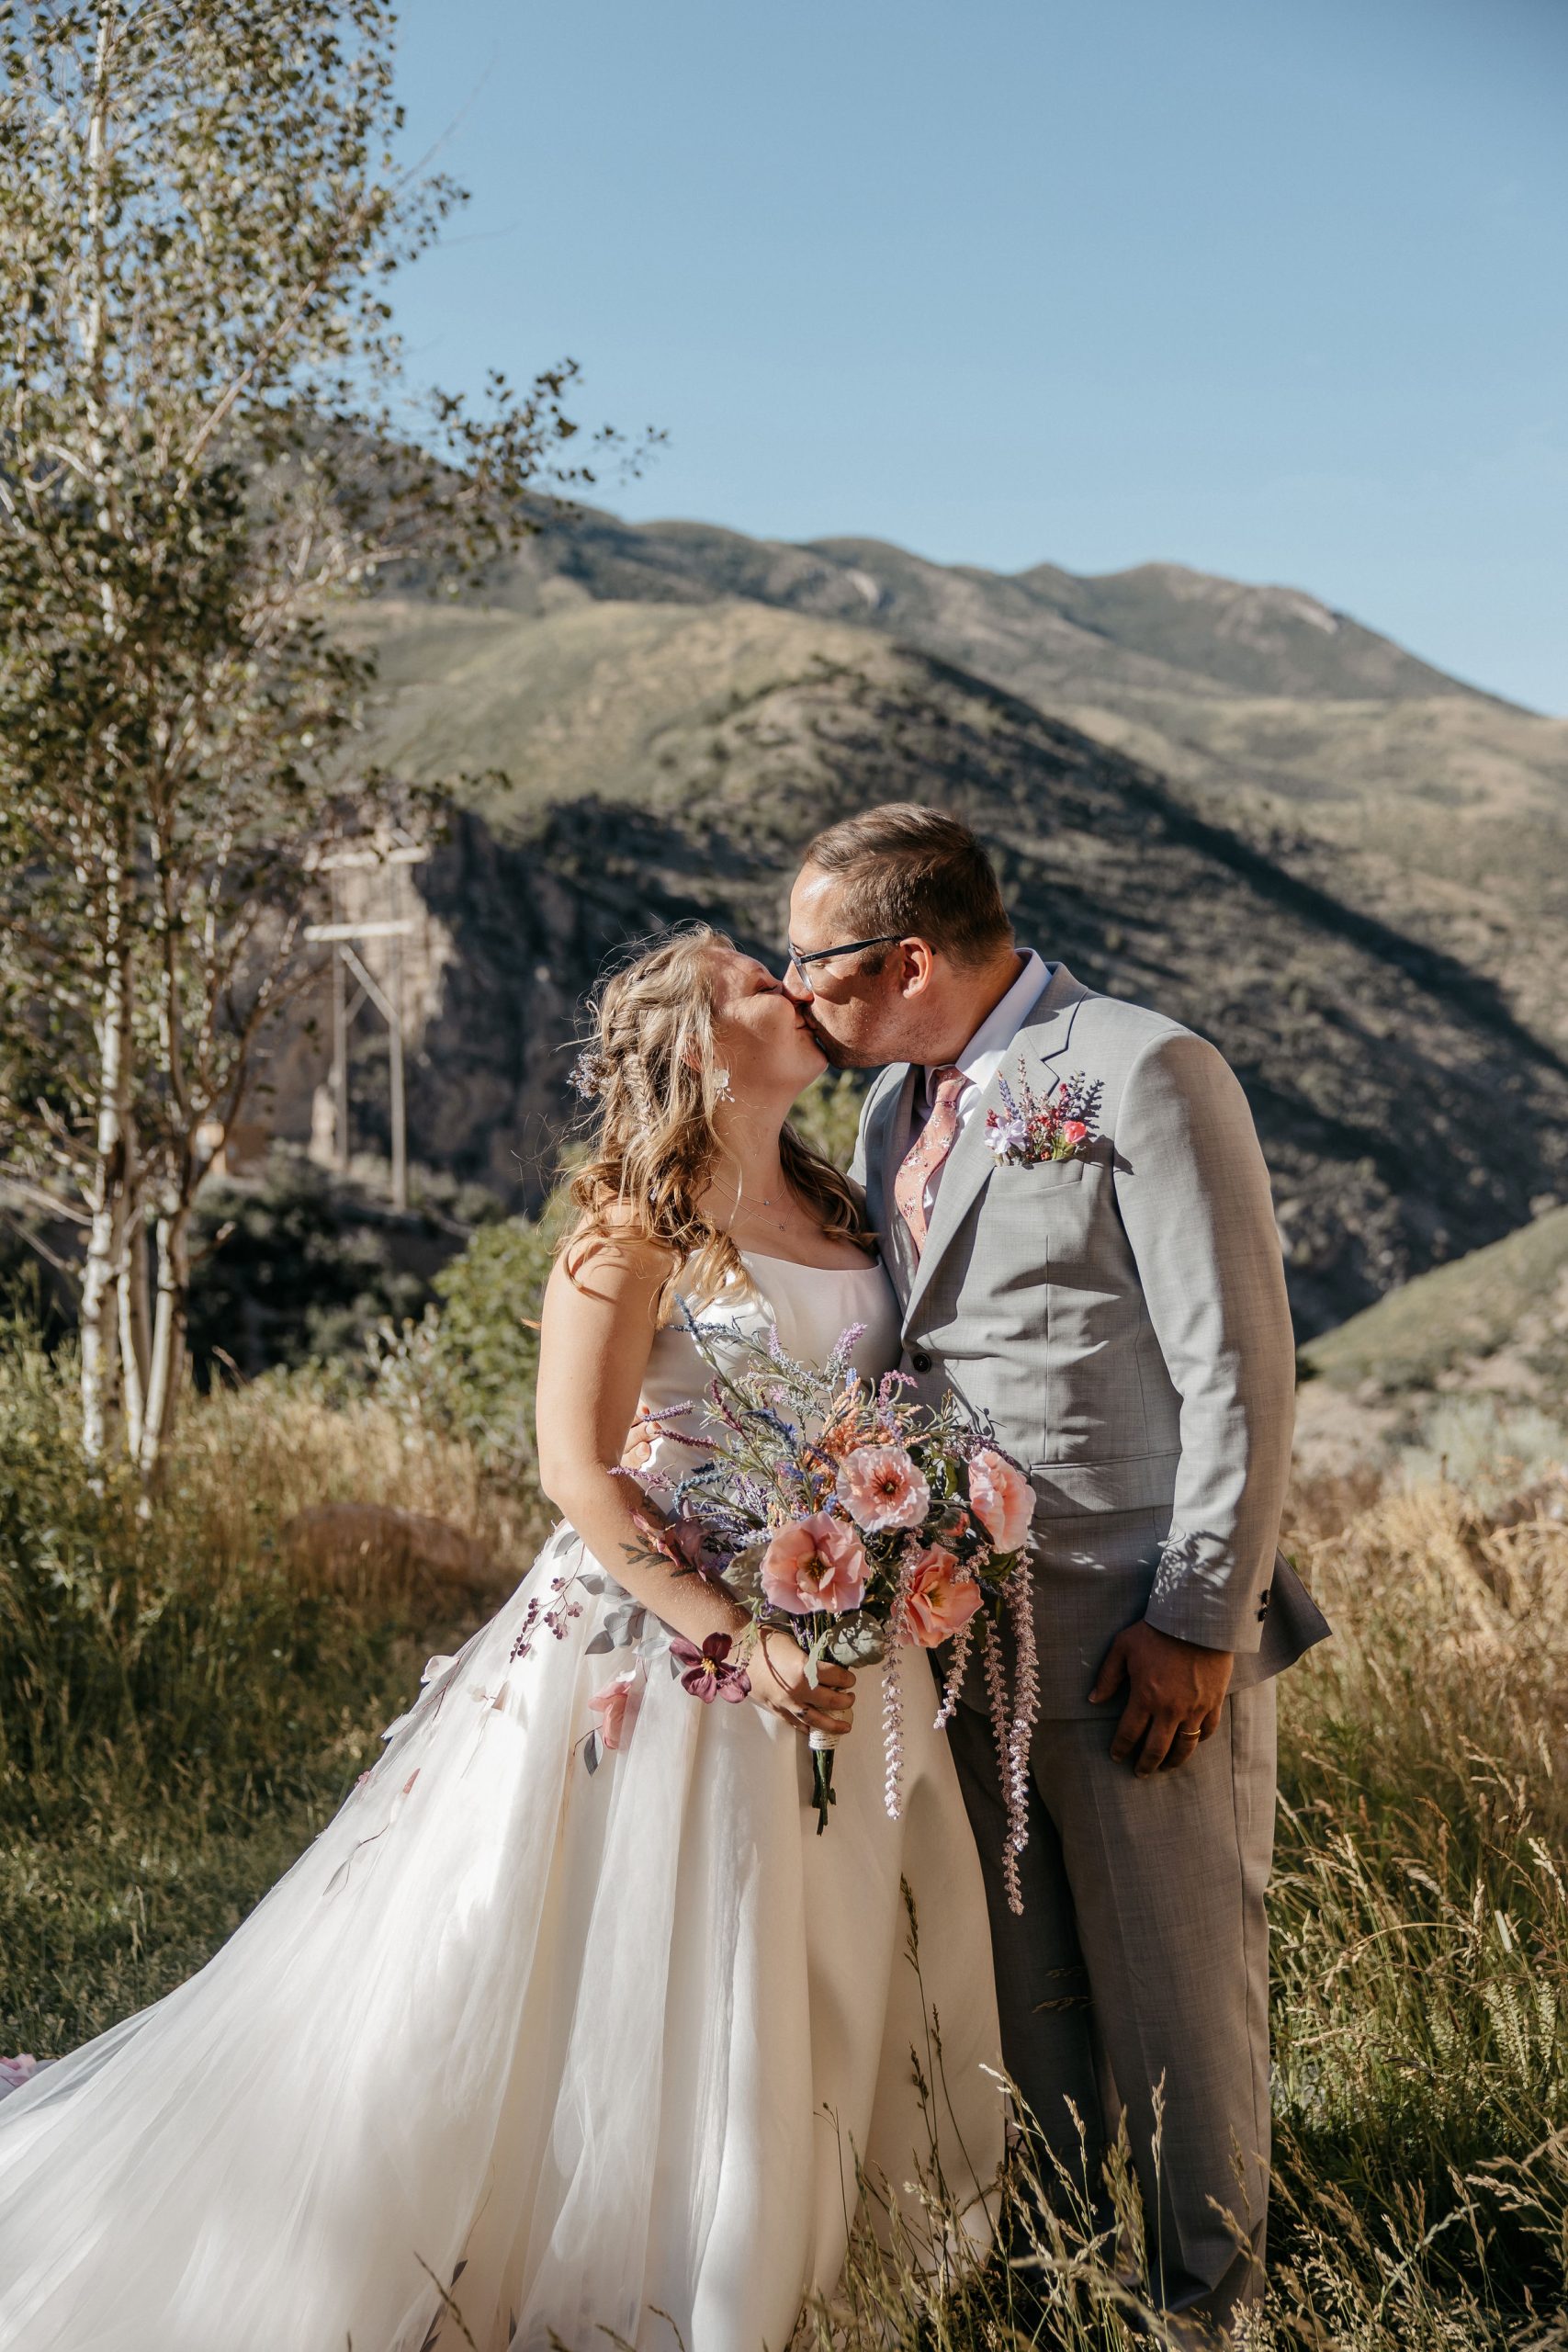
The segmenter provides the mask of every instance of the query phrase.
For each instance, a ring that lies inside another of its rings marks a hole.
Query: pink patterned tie
[[[894,1202],[910,1234],[918,1259],[923,1250],[928,1230],[924,1194],[933,1171],[942,1165],[952,1149],[960,1128],[958,1102],[968,1081],[964,1072],[953,1065],[939,1069],[933,1106],[924,1126],[899,1166],[894,1183]]]

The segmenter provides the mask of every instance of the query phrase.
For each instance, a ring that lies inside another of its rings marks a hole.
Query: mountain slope
[[[539,535],[484,596],[525,606],[545,580],[570,581],[594,598],[686,603],[737,597],[878,628],[976,666],[989,676],[1001,665],[1043,683],[1103,677],[1146,688],[1348,700],[1438,697],[1506,707],[1296,589],[1242,584],[1173,564],[1152,563],[1100,577],[1077,575],[1045,563],[1014,575],[934,563],[884,541],[847,537],[797,544],[755,540],[721,527],[682,521],[631,525],[601,512],[545,518]]]
[[[1374,1390],[1389,1396],[1460,1385],[1488,1387],[1496,1393],[1536,1395],[1549,1382],[1554,1397],[1560,1397],[1568,1363],[1568,1208],[1557,1208],[1496,1241],[1418,1277],[1315,1340],[1302,1351],[1303,1371],[1339,1388]]]
[[[689,522],[630,526],[604,513],[545,517],[539,536],[484,589],[487,599],[535,615],[595,600],[683,605],[738,599],[892,638],[1009,689],[1163,775],[1183,797],[1318,880],[1350,850],[1363,854],[1353,887],[1371,886],[1368,909],[1483,970],[1509,993],[1523,1019],[1568,1044],[1568,721],[1539,717],[1464,685],[1298,590],[1242,585],[1166,564],[1087,579],[1044,564],[1010,578],[971,566],[941,566],[876,540],[840,537],[795,547]]]
[[[968,815],[995,849],[1021,933],[1093,984],[1158,1004],[1216,1040],[1247,1084],[1274,1174],[1293,1299],[1304,1332],[1339,1320],[1409,1274],[1523,1222],[1540,1195],[1567,1191],[1568,1071],[1556,1051],[1522,1026],[1494,983],[1368,906],[1377,884],[1349,857],[1315,875],[1186,804],[1157,777],[1014,695],[860,627],[742,602],[566,601],[543,613],[380,605],[362,617],[382,648],[389,692],[369,750],[412,779],[470,771],[467,815],[421,881],[434,939],[421,964],[422,1028],[409,1072],[414,1152],[536,1199],[566,1109],[561,1080],[577,1004],[608,952],[657,922],[705,912],[776,956],[793,861],[813,829],[878,797],[938,800]],[[283,1093],[296,1132],[309,1124],[302,1057]]]

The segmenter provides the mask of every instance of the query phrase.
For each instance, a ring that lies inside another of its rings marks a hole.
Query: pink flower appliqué
[[[969,1492],[971,1508],[1000,1554],[1019,1553],[1028,1537],[1033,1515],[1033,1494],[1030,1484],[1017,1466],[993,1449],[979,1451],[969,1463]]]
[[[19,2088],[50,2062],[38,2060],[32,2053],[23,2052],[11,2057],[0,2057],[0,2098]]]
[[[682,1688],[706,1704],[718,1698],[736,1704],[747,1697],[751,1687],[749,1676],[743,1669],[727,1663],[732,1645],[730,1636],[717,1632],[706,1637],[700,1648],[682,1637],[671,1638],[671,1652],[682,1670],[680,1677]]]
[[[866,1562],[862,1545],[852,1528],[823,1512],[788,1523],[773,1537],[761,1561],[761,1580],[768,1602],[794,1615],[820,1611],[837,1615],[859,1607],[866,1583]]]
[[[869,1532],[917,1528],[924,1521],[930,1506],[930,1490],[926,1480],[904,1448],[891,1444],[859,1447],[843,1459],[837,1479],[837,1496],[858,1525]]]
[[[634,1668],[615,1677],[604,1689],[591,1696],[588,1706],[600,1717],[599,1729],[604,1749],[614,1751],[624,1747],[636,1716],[638,1676]]]
[[[971,1576],[961,1577],[956,1557],[938,1545],[931,1545],[916,1554],[907,1591],[906,1609],[910,1639],[920,1647],[931,1649],[958,1633],[981,1607],[983,1596],[979,1582]]]

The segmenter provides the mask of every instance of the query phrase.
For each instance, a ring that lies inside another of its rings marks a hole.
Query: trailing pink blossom
[[[1012,1717],[1006,1764],[1010,1791],[1010,1848],[1015,1856],[1022,1851],[1028,1837],[1028,1807],[1032,1734],[1039,1709],[1039,1681],[1032,1577],[1026,1558],[1021,1555],[1008,1581],[1007,1597],[1015,1641],[1015,1667]]]
[[[1011,1737],[1005,1670],[996,1623],[987,1616],[985,1630],[985,1675],[1008,1824],[1002,1856],[1003,1879],[1010,1910],[1020,1916],[1023,1906],[1017,1859],[1028,1834],[1026,1805],[1021,1816],[1016,1782],[1010,1768]]]
[[[911,1565],[907,1562],[901,1570],[889,1611],[883,1669],[883,1718],[885,1761],[884,1802],[889,1818],[899,1819],[902,1808],[903,1750],[903,1694],[900,1668],[900,1653],[908,1637],[908,1611]]]
[[[975,1632],[975,1621],[972,1617],[962,1624],[953,1637],[935,1727],[940,1730],[945,1729],[955,1710],[966,1674]]]

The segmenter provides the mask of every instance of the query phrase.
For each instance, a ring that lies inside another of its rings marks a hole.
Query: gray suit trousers
[[[1167,2311],[1223,2326],[1261,2290],[1268,2198],[1269,2132],[1267,1921],[1263,1901],[1271,1861],[1276,1788],[1275,1684],[1271,1679],[1230,1694],[1216,1732],[1184,1766],[1141,1780],[1109,1756],[1121,1702],[1092,1717],[1043,1719],[1034,1732],[1029,1840],[1021,1867],[1025,1910],[1018,1918],[1008,1908],[999,1871],[1005,1817],[990,1723],[967,1702],[954,1710],[951,1743],[987,1877],[1005,2060],[1043,2137],[1076,2181],[1083,2178],[1083,2155],[1067,2101],[1075,2103],[1087,2134],[1090,2185],[1097,2185],[1108,2141],[1123,2113],[1146,2218],[1147,2256],[1155,2301]],[[1163,2137],[1156,2157],[1153,2088],[1163,2081]]]

